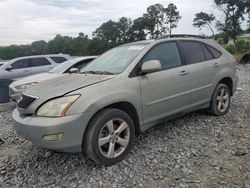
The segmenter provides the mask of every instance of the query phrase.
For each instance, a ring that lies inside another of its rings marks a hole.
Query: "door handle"
[[[29,70],[25,70],[22,72],[29,72]]]
[[[214,63],[214,67],[216,68],[221,66],[220,65],[219,63]]]
[[[190,73],[185,70],[182,70],[179,74],[180,76],[184,76]]]

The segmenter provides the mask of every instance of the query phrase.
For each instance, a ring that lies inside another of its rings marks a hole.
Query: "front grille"
[[[9,93],[10,95],[14,95],[15,93],[15,91],[13,89],[9,88]]]
[[[26,95],[22,95],[21,99],[18,103],[17,106],[22,109],[25,109],[29,107],[37,98],[35,97],[28,96]]]

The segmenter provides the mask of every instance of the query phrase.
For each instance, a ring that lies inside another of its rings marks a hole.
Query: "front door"
[[[144,124],[150,124],[167,116],[175,114],[188,108],[190,100],[190,84],[189,71],[186,66],[183,66],[182,60],[176,42],[166,42],[157,45],[151,49],[147,55],[142,59],[142,64],[147,61],[152,60],[159,60],[161,63],[162,69],[161,71],[148,74],[140,76],[139,79],[141,87],[142,104]]]
[[[21,59],[23,60],[18,60],[15,62],[11,64],[11,68],[6,74],[6,78],[9,79],[15,80],[19,78],[21,78],[27,76],[31,74],[30,71],[30,63],[28,59]]]

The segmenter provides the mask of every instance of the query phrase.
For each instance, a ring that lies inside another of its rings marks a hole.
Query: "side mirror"
[[[147,74],[159,71],[161,70],[161,64],[159,60],[152,60],[144,62],[141,69],[141,73],[143,74]]]
[[[6,66],[5,70],[10,71],[13,69],[12,65],[7,65],[7,68]]]
[[[71,68],[69,71],[69,73],[77,73],[79,70],[76,68]]]

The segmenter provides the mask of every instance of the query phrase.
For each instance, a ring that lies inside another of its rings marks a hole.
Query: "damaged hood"
[[[60,76],[62,74],[56,73],[39,73],[41,74],[37,74],[29,76],[19,79],[15,81],[10,85],[13,87],[19,86],[21,85],[30,83],[34,82],[38,82],[38,83],[46,80]]]
[[[108,80],[116,76],[114,75],[107,75],[87,74],[62,74],[62,75],[42,82],[35,85],[28,90],[23,93],[29,95],[38,97],[43,100],[47,100],[51,98],[53,98],[64,95],[78,89],[86,87],[90,85],[91,85]]]

